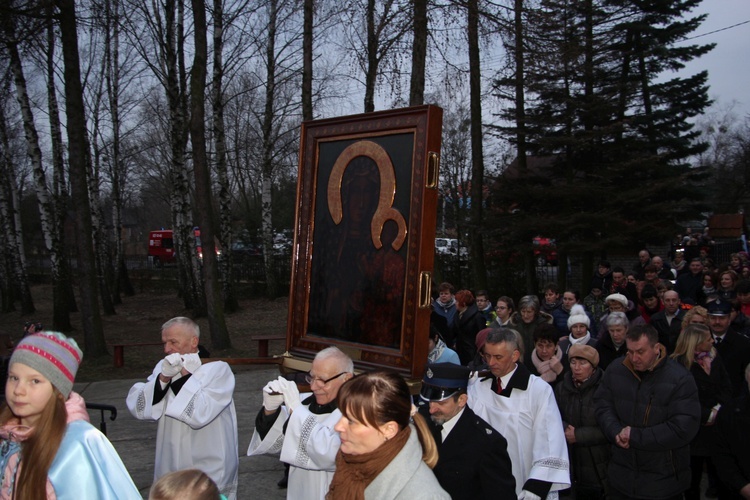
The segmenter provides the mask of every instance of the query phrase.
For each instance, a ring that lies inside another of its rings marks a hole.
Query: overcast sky
[[[750,115],[750,0],[704,0],[699,8],[694,11],[695,14],[708,13],[708,17],[694,35],[699,37],[689,41],[691,43],[717,43],[716,48],[703,57],[690,63],[685,70],[690,75],[705,69],[709,70],[709,96],[717,102],[719,106],[728,104],[733,100],[738,101],[737,111],[742,115]]]

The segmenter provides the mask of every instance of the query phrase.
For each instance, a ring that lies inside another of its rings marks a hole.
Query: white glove
[[[198,353],[190,353],[181,356],[183,368],[190,373],[194,373],[202,364],[201,360]]]
[[[295,382],[287,380],[280,375],[277,381],[285,403],[290,412],[294,411],[301,403],[300,398],[299,391]]]
[[[280,407],[284,400],[283,396],[278,389],[278,381],[275,380],[268,383],[263,389],[263,405],[264,409],[271,412],[276,411]]]
[[[541,500],[541,497],[527,490],[522,490],[522,491],[518,498],[520,500]]]
[[[174,353],[165,357],[162,363],[162,369],[161,374],[170,379],[176,375],[179,374],[182,368],[182,361],[179,353]]]

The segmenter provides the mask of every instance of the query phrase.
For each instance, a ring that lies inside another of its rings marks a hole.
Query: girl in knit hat
[[[117,453],[105,436],[89,423],[83,399],[72,391],[75,376],[82,357],[81,351],[74,340],[56,332],[42,332],[27,336],[16,347],[9,362],[8,377],[5,390],[6,402],[0,410],[0,499],[42,500],[59,498],[94,499],[142,499]]]

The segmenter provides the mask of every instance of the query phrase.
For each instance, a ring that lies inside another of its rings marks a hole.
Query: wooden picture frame
[[[323,348],[334,345],[351,355],[358,369],[391,368],[409,377],[421,377],[426,364],[431,298],[431,273],[433,268],[442,119],[442,110],[437,106],[426,105],[409,108],[306,122],[302,126],[287,340],[287,350],[297,358],[310,359]]]

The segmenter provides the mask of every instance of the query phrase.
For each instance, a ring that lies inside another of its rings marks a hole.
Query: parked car
[[[463,259],[468,258],[468,249],[464,246],[459,247],[458,239],[453,238],[435,238],[435,243],[436,255],[453,256],[457,256]]]

